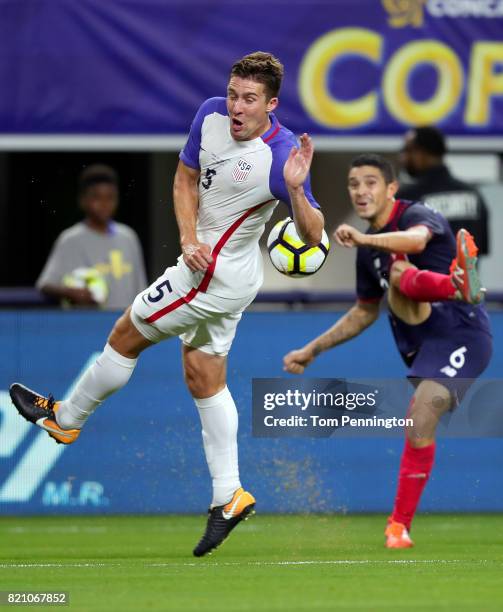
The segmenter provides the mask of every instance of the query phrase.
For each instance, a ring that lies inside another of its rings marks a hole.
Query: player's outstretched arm
[[[283,169],[283,173],[292,206],[295,224],[300,237],[307,245],[314,246],[321,242],[324,223],[324,217],[320,211],[312,207],[305,195],[303,186],[308,176],[314,152],[312,140],[306,133],[300,137],[300,148],[293,147]]]
[[[198,187],[199,171],[186,165],[180,159],[174,179],[173,194],[175,214],[179,230],[180,240],[184,261],[193,272],[206,270],[212,261],[211,250],[210,246],[199,242],[196,233],[196,229],[199,200]]]
[[[322,352],[334,347],[358,335],[373,323],[378,318],[379,310],[379,303],[365,303],[357,302],[349,311],[330,328],[325,332],[300,349],[294,350],[287,354],[284,358],[284,370],[291,373],[298,374],[302,374],[307,366]]]
[[[349,248],[364,246],[388,252],[410,254],[419,253],[423,251],[432,235],[430,231],[426,226],[420,225],[414,226],[403,231],[388,232],[379,234],[364,234],[348,224],[343,224],[338,226],[334,233],[334,238],[339,245]]]

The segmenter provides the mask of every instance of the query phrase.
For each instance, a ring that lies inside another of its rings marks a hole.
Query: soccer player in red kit
[[[453,408],[469,384],[467,380],[478,377],[488,364],[492,350],[492,338],[487,314],[481,302],[483,295],[476,268],[477,247],[469,233],[462,228],[455,239],[445,218],[420,202],[401,201],[394,198],[398,187],[393,166],[381,156],[366,154],[353,159],[348,178],[348,191],[357,215],[370,224],[365,234],[346,224],[339,226],[334,234],[337,242],[346,248],[357,247],[357,303],[329,329],[300,349],[292,351],[284,357],[285,371],[301,374],[317,355],[358,335],[378,318],[380,301],[386,292],[392,331],[399,350],[409,370],[407,375],[416,389],[408,413],[414,424],[406,430],[406,440],[399,471],[398,486],[394,507],[385,530],[387,548],[407,548],[413,545],[409,532],[416,509],[434,463],[436,426],[442,414]]]

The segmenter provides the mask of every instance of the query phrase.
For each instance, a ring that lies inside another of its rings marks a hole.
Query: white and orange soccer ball
[[[302,277],[311,275],[318,271],[325,261],[330,248],[330,244],[325,230],[323,230],[322,239],[318,246],[311,247],[302,242],[297,232],[294,222],[291,218],[287,218],[275,224],[270,233],[267,242],[267,246],[271,261],[275,268],[281,273],[291,277]]]

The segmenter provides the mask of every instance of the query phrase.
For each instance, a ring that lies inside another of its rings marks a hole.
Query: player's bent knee
[[[185,377],[185,381],[189,391],[193,397],[200,399],[214,396],[226,386],[225,378],[215,377],[208,373],[195,370],[195,369],[186,367],[184,373]]]
[[[452,408],[453,404],[452,396],[448,388],[442,384],[433,380],[423,380],[417,387],[415,395],[415,400],[407,416],[412,419],[413,425],[407,429],[407,436],[414,446],[421,447],[429,444],[435,438],[435,434],[438,423],[443,414]]]
[[[219,356],[207,354],[189,347],[184,347],[183,357],[184,375],[185,381],[192,396],[200,399],[214,396],[226,386],[226,358]]]
[[[452,393],[446,385],[439,380],[427,379],[423,379],[416,388],[414,406],[419,406],[424,405],[433,408],[436,413],[443,413],[451,409],[453,400]]]
[[[415,269],[415,266],[409,262],[401,260],[396,260],[392,265],[390,269],[390,284],[398,289],[400,288],[400,282],[403,274],[406,270],[411,269]]]

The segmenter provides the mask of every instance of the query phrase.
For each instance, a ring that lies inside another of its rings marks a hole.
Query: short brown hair
[[[247,55],[242,58],[233,65],[231,71],[231,76],[250,79],[263,84],[265,87],[266,97],[269,99],[278,96],[281,85],[284,72],[283,64],[275,57],[271,54],[266,52],[258,51]]]
[[[371,153],[367,154],[363,154],[359,155],[352,160],[350,165],[350,169],[355,167],[370,166],[379,169],[387,185],[397,180],[395,168],[392,163],[380,155]]]

